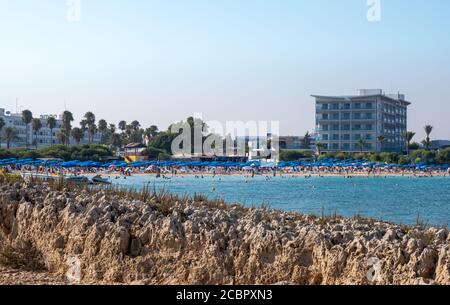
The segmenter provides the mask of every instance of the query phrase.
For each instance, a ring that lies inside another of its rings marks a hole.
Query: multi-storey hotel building
[[[316,101],[316,130],[318,135],[317,142],[323,144],[323,151],[333,151],[356,152],[361,151],[361,143],[364,143],[363,151],[368,152],[380,151],[389,152],[403,152],[406,148],[406,143],[404,136],[407,129],[407,107],[411,104],[405,100],[405,96],[399,93],[394,95],[391,94],[385,95],[381,89],[363,89],[359,91],[359,95],[349,96],[327,96],[313,95]],[[383,135],[384,141],[377,140]]]
[[[26,125],[23,121],[21,113],[12,113],[0,107],[0,118],[2,118],[6,124],[4,128],[11,127],[15,129],[17,133],[17,139],[11,142],[11,148],[26,147],[28,138],[28,145],[32,146],[35,139],[39,147],[44,147],[59,143],[57,136],[62,127],[62,121],[61,116],[51,115],[56,118],[56,126],[52,131],[47,125],[47,120],[50,115],[42,115],[39,117],[43,127],[38,131],[36,137],[32,129],[31,124]],[[101,134],[96,133],[93,139],[93,143],[101,143]],[[88,143],[88,133],[86,132],[80,144],[84,144]],[[70,141],[71,145],[75,145],[76,143],[71,137]],[[6,145],[5,141],[1,141],[2,147]],[[0,136],[4,136],[1,132]]]

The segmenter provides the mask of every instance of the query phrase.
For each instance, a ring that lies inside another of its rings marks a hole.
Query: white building
[[[6,142],[3,138],[4,128],[11,127],[17,130],[17,139],[10,143],[10,148],[23,148],[27,146],[27,134],[28,136],[28,146],[31,148],[35,147],[34,142],[35,138],[39,148],[45,147],[60,143],[57,136],[62,127],[62,120],[61,115],[40,115],[40,119],[42,124],[42,127],[35,136],[30,123],[27,127],[22,119],[22,113],[12,113],[0,107],[0,118],[2,118],[6,124],[0,134],[2,138],[1,145],[2,147],[6,147]],[[56,126],[52,131],[47,125],[47,119],[51,116],[56,118]],[[93,143],[101,143],[101,134],[96,133],[93,139]],[[80,144],[85,144],[89,143],[89,137],[88,132],[86,132]],[[75,145],[78,143],[72,138],[70,140],[70,145]]]
[[[324,151],[335,151],[356,152],[360,150],[368,152],[376,151],[399,152],[406,150],[406,143],[404,136],[407,129],[407,108],[411,103],[405,100],[405,95],[399,93],[395,94],[386,94],[380,89],[361,89],[359,95],[337,96],[327,96],[313,95],[316,102],[316,130],[319,136],[317,140],[324,145]],[[384,143],[379,143],[378,136],[383,136],[385,140]],[[361,140],[365,143],[365,147],[360,148]]]

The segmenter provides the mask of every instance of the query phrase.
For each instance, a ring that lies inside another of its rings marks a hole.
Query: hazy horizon
[[[66,0],[12,1],[0,0],[0,37],[3,43],[0,52],[0,108],[15,112],[17,97],[21,109],[29,109],[35,114],[59,114],[66,108],[74,113],[77,125],[86,111],[93,111],[97,117],[116,124],[123,119],[127,121],[138,120],[143,126],[157,125],[162,129],[195,113],[203,113],[204,119],[222,121],[279,120],[282,135],[300,135],[314,130],[315,110],[312,94],[331,95],[357,94],[357,88],[381,88],[387,93],[402,92],[412,104],[409,109],[408,129],[417,132],[416,142],[424,138],[423,125],[434,125],[432,139],[450,139],[448,124],[450,88],[450,2],[446,0],[425,1],[381,0],[381,20],[375,23],[367,21],[367,0],[348,0],[344,4],[336,0],[233,1],[182,0],[162,1],[81,0],[81,19],[77,22],[68,22]]]

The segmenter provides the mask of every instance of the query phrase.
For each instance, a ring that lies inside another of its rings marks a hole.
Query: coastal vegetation
[[[28,126],[32,123],[33,117],[32,112],[29,110],[26,110],[22,111],[22,120],[24,124],[25,124],[27,128],[26,129],[26,146],[28,149],[29,143],[29,137],[28,130],[29,130]]]
[[[56,118],[52,116],[48,117],[45,122],[35,118],[30,110],[23,110],[22,115],[22,122],[27,125],[26,136],[26,149],[9,149],[11,144],[18,139],[18,132],[15,128],[7,127],[4,119],[0,120],[0,145],[2,140],[6,143],[7,150],[0,148],[0,158],[12,157],[17,158],[53,158],[97,161],[113,155],[127,145],[133,143],[146,143],[147,147],[142,153],[151,160],[165,160],[170,159],[172,155],[171,146],[173,141],[187,124],[191,129],[192,138],[194,134],[194,125],[202,126],[204,140],[208,135],[208,126],[202,121],[190,117],[183,121],[172,124],[167,130],[160,130],[155,124],[145,128],[139,121],[134,120],[129,123],[123,120],[117,124],[109,123],[104,119],[96,120],[96,116],[92,111],[87,111],[79,123],[79,127],[73,127],[74,115],[69,111],[64,111],[59,131],[56,135],[52,132],[58,125]],[[366,140],[361,139],[356,143],[359,152],[355,153],[337,152],[324,152],[326,145],[319,142],[315,144],[316,151],[311,150],[312,138],[308,131],[304,136],[301,143],[302,150],[280,150],[280,161],[293,161],[305,159],[322,159],[331,158],[341,160],[349,159],[364,160],[375,162],[401,164],[450,164],[450,148],[436,150],[432,150],[431,134],[434,128],[430,125],[425,125],[424,130],[426,137],[421,143],[412,142],[416,133],[408,130],[403,136],[407,149],[405,153],[397,153],[383,152],[383,147],[387,139],[382,135],[377,137],[377,152],[364,152],[368,144]],[[59,144],[44,148],[40,148],[36,137],[43,127],[49,128],[52,139],[55,138]],[[225,138],[220,137],[219,145],[225,146]],[[36,150],[29,150],[29,144],[33,144]],[[83,140],[90,144],[81,145]],[[70,147],[71,142],[77,146]],[[245,147],[248,154],[249,148]]]
[[[280,160],[283,161],[295,161],[303,159],[310,159],[314,157],[314,155],[312,151],[308,150],[281,150],[280,153]]]
[[[100,161],[105,158],[113,155],[111,150],[107,146],[95,144],[86,144],[84,145],[74,146],[56,145],[35,150],[19,149],[8,149],[10,150],[0,149],[0,159],[11,158],[25,159],[26,158],[54,158],[61,159],[66,161],[73,160],[86,161],[91,160],[96,161]]]
[[[396,153],[383,152],[379,153],[356,153],[334,152],[330,152],[324,153],[319,156],[319,160],[330,158],[341,160],[351,159],[360,160],[367,160],[373,162],[377,162],[403,165],[408,164],[450,164],[450,148],[446,148],[438,151],[433,151],[422,149],[414,150],[407,155]]]

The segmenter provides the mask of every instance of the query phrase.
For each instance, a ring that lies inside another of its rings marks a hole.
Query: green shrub
[[[167,154],[167,152],[165,150],[153,147],[148,147],[144,152],[144,154],[148,156],[150,160],[151,159],[154,160],[159,158],[160,154]]]
[[[381,156],[379,155],[381,154],[375,153],[374,153],[370,155],[369,160],[372,162],[381,162],[382,160]]]
[[[357,153],[353,155],[353,158],[356,160],[362,160],[366,159],[366,157],[364,153]]]
[[[416,150],[420,148],[420,147],[419,143],[415,142],[413,144],[412,142],[409,146],[409,149],[412,150]]]
[[[399,156],[397,153],[392,153],[384,152],[380,154],[380,156],[381,162],[388,163],[397,163]]]
[[[280,160],[283,161],[294,161],[306,158],[312,158],[313,155],[311,151],[299,150],[282,150],[280,153]]]
[[[17,149],[7,150],[0,150],[0,158],[17,158],[21,159],[30,158],[36,159],[41,158],[57,158],[65,160],[65,161],[72,160],[89,161],[87,160],[99,161],[103,157],[113,156],[109,148],[103,145],[92,144],[88,145],[76,146],[69,147],[62,145],[56,145],[36,150]]]
[[[17,153],[15,151],[11,150],[4,149],[0,149],[0,159],[17,158]]]
[[[335,157],[336,159],[340,160],[344,160],[349,158],[349,155],[346,153],[344,152],[340,152],[336,154]]]
[[[169,160],[171,159],[171,155],[167,153],[163,152],[158,155],[158,160]]]
[[[446,164],[450,164],[450,148],[446,148],[439,151],[436,156],[436,161],[437,163]]]
[[[435,158],[436,156],[435,152],[430,151],[422,149],[412,152],[410,156],[412,160],[416,160],[416,164],[417,163],[423,162],[427,164],[430,164],[435,162]],[[418,162],[417,160],[421,159]]]
[[[398,161],[398,164],[402,165],[406,165],[411,163],[411,161],[409,157],[407,156],[401,156]]]

